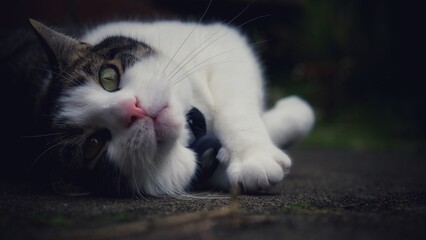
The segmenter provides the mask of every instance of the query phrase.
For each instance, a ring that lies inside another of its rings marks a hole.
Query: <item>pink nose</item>
[[[116,112],[117,113],[120,120],[122,122],[128,127],[129,127],[138,119],[146,115],[144,110],[140,107],[139,102],[137,98],[132,98],[134,99],[125,100],[119,104],[118,108]]]

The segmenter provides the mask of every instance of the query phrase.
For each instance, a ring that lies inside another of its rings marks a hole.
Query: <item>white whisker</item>
[[[186,77],[193,73],[197,71],[217,64],[221,64],[230,62],[234,62],[238,60],[231,60],[214,63],[200,67],[199,66],[204,63],[215,58],[230,52],[233,51],[239,50],[244,48],[247,46],[239,46],[241,47],[236,47],[220,53],[206,59],[193,67],[185,72],[185,73],[179,76],[180,77],[176,79],[178,80],[171,81],[170,86],[174,86],[181,81]],[[250,44],[252,46],[263,43],[269,41],[267,40],[262,40],[264,41],[260,41]],[[169,82],[171,80],[170,78]]]
[[[171,71],[171,75],[168,79],[169,82],[179,71],[180,71],[188,64],[197,56],[211,45],[229,33],[230,32],[226,32],[221,35],[210,42],[208,44],[198,51],[196,50],[203,46],[206,42],[225,28],[225,26],[230,24],[236,19],[243,13],[244,13],[253,2],[254,1],[252,1],[241,12],[236,16],[224,25],[218,30],[217,31],[210,35],[200,44],[189,54]],[[253,21],[266,17],[270,16],[268,15],[264,15],[252,19],[245,22],[235,27],[229,27],[232,29],[237,29]],[[190,57],[191,57],[188,61],[187,59]],[[178,69],[177,71],[175,70]]]
[[[65,141],[62,140],[64,136],[63,137],[56,139],[55,139],[47,144],[48,146],[52,142],[58,141],[58,142],[49,147],[40,154],[39,155],[33,162],[29,168],[30,170],[34,168],[34,167],[44,155],[61,144],[65,142]]]
[[[235,62],[242,62],[239,60],[230,60],[226,61],[218,62],[206,65],[200,67],[196,68],[198,65],[195,67],[191,69],[193,69],[195,70],[191,71],[188,71],[180,78],[175,81],[171,86],[172,87],[176,85],[178,83],[184,79],[188,76],[199,70],[216,65],[228,63]]]
[[[76,80],[73,80],[71,75],[67,72],[64,72],[60,74],[60,73],[50,70],[52,69],[47,69],[39,67],[35,67],[32,69],[35,69],[47,72],[53,75],[55,75],[60,78],[71,82],[73,82]],[[62,74],[66,74],[67,75],[62,75]]]
[[[122,175],[124,164],[127,159],[128,153],[128,151],[124,151],[124,155],[122,159],[123,159],[122,161],[118,161],[118,171],[119,169],[118,176],[118,190],[119,190],[118,192],[120,193],[121,184],[122,176],[124,175]],[[126,185],[130,183],[128,182],[126,182]],[[126,180],[128,180],[127,178]]]
[[[45,134],[31,135],[21,136],[21,138],[38,138],[47,137],[59,135],[64,134],[66,134],[66,132],[60,132],[56,133],[51,133]]]
[[[232,28],[234,29],[238,29],[248,24],[249,23],[250,23],[259,19],[265,18],[268,17],[272,16],[269,14],[265,14],[267,15],[262,15],[251,19],[235,27]]]
[[[212,1],[213,0],[210,0],[206,9],[203,14],[199,20],[197,24],[194,25],[194,26],[190,32],[186,37],[182,43],[179,47],[175,52],[166,66],[163,70],[163,72],[166,71],[171,62],[173,61],[177,54],[185,44],[189,38],[195,30],[197,28],[198,24],[200,24],[203,19],[207,13],[211,5]]]
[[[135,169],[135,162],[133,158],[130,158],[131,166],[131,176],[133,181],[134,187],[133,186],[134,195],[135,193],[136,197],[139,197],[141,195],[142,195],[140,191],[140,188],[138,182],[136,178]]]

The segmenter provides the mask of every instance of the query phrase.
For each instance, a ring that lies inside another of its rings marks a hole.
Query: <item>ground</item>
[[[197,193],[194,197],[133,199],[125,198],[110,198],[93,196],[81,197],[67,197],[55,195],[48,187],[30,183],[13,183],[6,181],[1,182],[0,203],[0,239],[232,239],[396,239],[425,239],[426,215],[426,161],[421,153],[395,152],[372,152],[325,150],[305,148],[295,148],[287,151],[294,160],[292,171],[285,180],[269,192],[255,195],[234,195],[225,193],[209,192]]]

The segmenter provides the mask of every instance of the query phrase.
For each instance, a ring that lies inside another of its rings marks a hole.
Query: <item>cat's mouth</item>
[[[180,126],[176,120],[173,116],[169,107],[165,107],[156,114],[151,114],[153,115],[146,114],[142,117],[133,119],[131,125],[128,129],[128,131],[132,132],[136,131],[144,135],[138,137],[153,137],[157,143],[162,143],[174,140],[178,137],[178,130]]]

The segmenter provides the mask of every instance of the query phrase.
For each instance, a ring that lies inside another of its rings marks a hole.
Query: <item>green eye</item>
[[[102,67],[99,72],[99,77],[101,86],[107,91],[111,92],[116,91],[118,90],[119,80],[120,78],[118,70],[113,66],[111,66],[107,65],[107,66]]]
[[[84,143],[83,148],[83,156],[86,162],[92,167],[94,166],[95,162],[91,162],[102,152],[106,143],[111,137],[110,132],[107,130],[101,130],[94,133],[88,137]]]
[[[83,151],[84,155],[84,157],[86,160],[90,160],[96,157],[103,147],[105,142],[100,139],[95,137],[91,137],[85,142]]]

